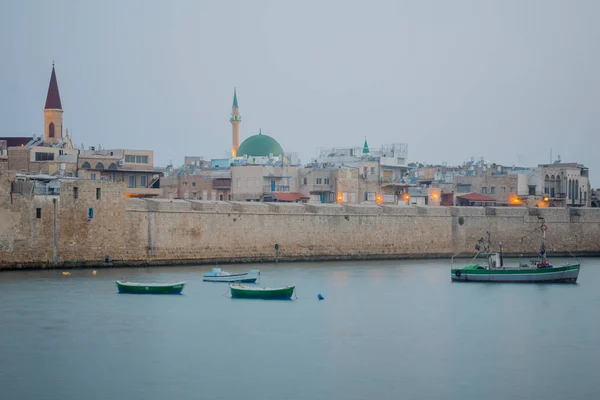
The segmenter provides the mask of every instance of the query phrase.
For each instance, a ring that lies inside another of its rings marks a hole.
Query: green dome
[[[263,156],[265,157],[271,154],[274,156],[283,156],[284,153],[282,148],[278,142],[270,136],[261,133],[249,137],[242,142],[238,149],[237,153],[238,157],[243,155],[259,157]]]

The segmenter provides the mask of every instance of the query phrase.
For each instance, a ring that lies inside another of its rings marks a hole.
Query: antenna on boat
[[[546,260],[546,231],[547,227],[545,224],[545,218],[543,217],[538,216],[538,219],[541,220],[541,226],[540,228],[542,233],[541,238],[541,244],[539,253],[540,255],[541,261],[543,264]]]
[[[500,266],[503,267],[503,251],[502,242],[499,242],[500,254]]]

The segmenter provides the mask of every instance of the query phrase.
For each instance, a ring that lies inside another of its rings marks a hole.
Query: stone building
[[[167,177],[161,179],[161,191],[160,198],[173,199],[189,199],[202,200],[223,201],[232,200],[231,191],[231,171],[226,169],[198,169],[191,174],[187,174],[182,171]]]
[[[0,142],[5,142],[9,170],[23,173],[52,175],[62,177],[76,177],[93,180],[107,180],[115,182],[126,182],[126,194],[131,197],[150,197],[157,196],[160,192],[160,173],[153,168],[153,152],[148,150],[127,150],[123,149],[107,150],[96,150],[93,146],[88,150],[74,148],[68,130],[64,129],[62,104],[55,69],[53,64],[44,111],[44,136],[25,138],[0,138]]]

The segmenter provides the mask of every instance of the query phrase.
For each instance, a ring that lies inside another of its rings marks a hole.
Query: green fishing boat
[[[272,300],[290,300],[294,292],[295,286],[288,286],[276,288],[272,288],[242,285],[238,284],[230,284],[230,289],[232,298],[244,298]]]
[[[168,283],[142,283],[123,281],[118,280],[116,283],[119,293],[142,294],[180,294],[183,289],[186,282]]]
[[[489,232],[487,243],[481,238],[475,247],[478,252],[470,263],[462,268],[451,268],[451,281],[487,282],[515,282],[538,283],[576,283],[580,268],[580,262],[573,262],[560,266],[553,266],[547,257],[546,250],[546,234],[547,226],[541,217],[541,246],[536,259],[528,262],[519,261],[518,265],[510,266],[505,266],[502,250],[502,243],[499,243],[501,252],[493,252]],[[475,260],[482,255],[485,261],[481,262]],[[451,264],[454,264],[454,256]]]

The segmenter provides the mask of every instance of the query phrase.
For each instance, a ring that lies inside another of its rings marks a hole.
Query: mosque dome
[[[271,154],[274,156],[283,156],[284,154],[282,147],[277,141],[268,135],[263,135],[260,131],[259,134],[251,136],[244,140],[240,145],[237,151],[238,156],[248,155],[246,156],[266,157]]]

